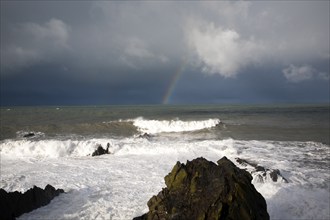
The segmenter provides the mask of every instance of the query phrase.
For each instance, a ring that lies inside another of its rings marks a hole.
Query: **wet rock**
[[[267,170],[263,167],[261,166],[257,166],[255,167],[256,171],[257,172],[261,172],[259,171],[264,172]]]
[[[254,169],[251,172],[251,174],[256,174],[255,176],[258,182],[264,182],[267,177],[269,177],[273,180],[272,181],[276,182],[280,179],[281,179],[286,183],[288,183],[288,180],[282,176],[279,170],[277,169],[269,169],[259,165],[258,164],[244,159],[239,158],[235,158],[237,162],[243,166],[250,166]]]
[[[238,163],[244,166],[251,165],[249,166],[256,167],[257,165],[257,164],[253,162],[245,160],[246,159],[236,158],[235,158]]]
[[[110,145],[111,144],[107,143],[107,149],[105,149],[101,146],[103,145],[99,145],[97,149],[93,152],[92,156],[99,156],[105,154],[110,154],[109,149]]]
[[[281,176],[280,171],[277,169],[273,170],[270,172],[270,175],[271,179],[275,182],[277,182],[278,178],[278,176]],[[282,177],[286,182],[288,181],[286,179]]]
[[[260,193],[259,194],[251,183],[252,177],[247,171],[239,169],[229,160],[225,156],[215,164],[203,158],[199,158],[189,161],[185,164],[177,163],[169,174],[165,178],[165,183],[167,187],[162,190],[157,196],[153,196],[148,202],[149,212],[139,217],[134,218],[134,220],[158,220],[162,219],[166,220],[215,219],[247,219],[266,220],[270,218],[267,212],[267,206],[265,200]]]
[[[220,121],[215,125],[217,127],[226,128],[226,124]]]
[[[38,208],[47,205],[55,197],[64,192],[62,189],[55,189],[52,185],[47,185],[44,190],[35,186],[24,193],[16,192],[18,191],[12,192],[7,192],[0,188],[0,219],[6,220],[13,219],[23,214],[31,211]]]
[[[27,138],[34,137],[35,135],[35,133],[31,132],[30,132],[26,134],[22,137]]]
[[[137,136],[140,138],[144,138],[148,139],[151,138],[151,135],[147,133],[145,133],[142,135]]]

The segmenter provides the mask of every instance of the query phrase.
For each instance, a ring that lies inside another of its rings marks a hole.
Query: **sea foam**
[[[99,144],[103,144],[103,146],[106,146],[105,140],[100,139],[80,140],[55,140],[49,139],[51,140],[7,140],[3,141],[0,145],[0,152],[2,156],[7,156],[11,158],[34,157],[47,157],[51,158],[68,157],[77,157],[86,156],[92,153],[96,149]]]
[[[211,119],[196,121],[183,121],[178,119],[174,120],[148,120],[141,117],[138,118],[129,120],[127,120],[133,122],[133,125],[137,127],[140,132],[144,133],[153,134],[165,132],[178,132],[193,131],[205,129],[215,127],[221,122],[220,119]]]
[[[121,138],[74,140],[8,140],[0,142],[1,156],[1,176],[0,187],[8,191],[24,191],[36,185],[42,187],[50,183],[57,188],[63,188],[67,193],[58,197],[49,205],[22,216],[25,219],[47,218],[54,219],[70,219],[74,218],[85,219],[131,219],[146,212],[148,199],[164,187],[164,176],[170,172],[176,161],[184,162],[201,156],[214,162],[225,156],[239,166],[234,159],[238,157],[255,162],[267,168],[278,169],[288,182],[281,181],[273,182],[268,178],[263,182],[252,180],[256,188],[266,199],[271,219],[308,219],[312,217],[316,219],[325,219],[329,214],[329,200],[328,183],[330,176],[327,169],[329,154],[328,146],[320,143],[310,142],[249,141],[245,141],[229,139],[223,140],[199,140],[169,139],[157,136],[149,139],[143,138]],[[99,143],[106,147],[106,143],[110,143],[110,155],[103,155],[99,157],[89,157]]]

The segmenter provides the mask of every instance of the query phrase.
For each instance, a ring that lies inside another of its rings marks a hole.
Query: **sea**
[[[271,219],[308,219],[325,220],[330,218],[330,189],[330,151],[329,104],[319,105],[174,105],[98,106],[1,107],[0,142],[0,187],[8,192],[15,191],[24,192],[35,185],[42,188],[49,184],[55,187],[64,189],[65,193],[53,199],[49,205],[43,207],[22,215],[19,219],[112,219],[124,220],[139,216],[148,211],[147,201],[165,187],[164,177],[169,173],[177,161],[184,163],[200,156],[214,162],[225,156],[242,169],[247,168],[237,162],[237,158],[249,161],[269,169],[278,169],[282,177],[275,182],[267,175],[261,179],[250,170],[255,188],[262,194],[267,203],[267,209]],[[99,145],[106,147],[109,142],[109,154],[93,157],[91,155]]]

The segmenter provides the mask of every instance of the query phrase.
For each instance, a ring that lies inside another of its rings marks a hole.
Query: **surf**
[[[197,120],[189,121],[183,121],[178,119],[172,120],[151,120],[145,119],[142,117],[141,117],[131,120],[127,120],[132,122],[134,126],[136,126],[140,132],[144,133],[153,134],[161,133],[182,132],[193,131],[211,128],[216,126],[220,124],[221,120],[216,118],[212,119],[203,120],[195,121]]]

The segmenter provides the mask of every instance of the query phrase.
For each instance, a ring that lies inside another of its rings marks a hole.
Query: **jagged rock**
[[[33,137],[36,135],[32,132],[30,132],[28,133],[23,136],[25,138]]]
[[[219,121],[216,125],[216,127],[225,126],[225,124],[223,122]]]
[[[142,135],[137,136],[140,138],[144,138],[148,139],[151,138],[151,135],[147,133],[145,133]]]
[[[247,171],[239,169],[229,160],[225,157],[217,161],[218,165],[203,158],[198,158],[191,161],[187,161],[186,165],[178,162],[173,168],[171,172],[165,177],[165,183],[167,187],[162,190],[157,196],[153,196],[148,202],[149,212],[139,217],[134,218],[134,220],[177,220],[216,219],[227,220],[231,219],[262,220],[269,219],[269,215],[267,212],[267,206],[265,200],[260,193],[259,194],[251,183],[252,177]]]
[[[270,176],[273,181],[276,182],[277,182],[278,178],[278,176],[280,176],[284,179],[285,182],[289,182],[282,176],[281,176],[280,172],[278,169],[274,169],[276,170],[272,170],[270,173]]]
[[[0,219],[7,220],[14,219],[24,213],[26,213],[38,208],[46,205],[55,197],[64,192],[62,189],[55,189],[52,185],[47,185],[44,190],[40,188],[35,186],[24,193],[18,192],[17,191],[13,192],[7,192],[0,188]]]
[[[264,167],[260,166],[256,166],[255,168],[256,172],[265,172],[266,170]]]
[[[104,154],[108,154],[110,153],[109,150],[110,145],[111,144],[107,143],[107,147],[106,151],[102,146],[103,145],[99,145],[97,149],[93,152],[92,156],[99,156]]]
[[[262,177],[267,177],[267,174],[270,174],[269,175],[272,180],[272,181],[277,182],[280,176],[282,180],[286,183],[288,183],[288,180],[282,176],[279,170],[277,169],[270,169],[260,166],[259,165],[255,163],[244,159],[238,158],[236,158],[236,161],[243,166],[250,166],[255,169],[251,171],[252,175],[253,173],[257,173],[256,178],[257,176],[257,181],[261,182],[265,182],[264,181],[265,178]]]

